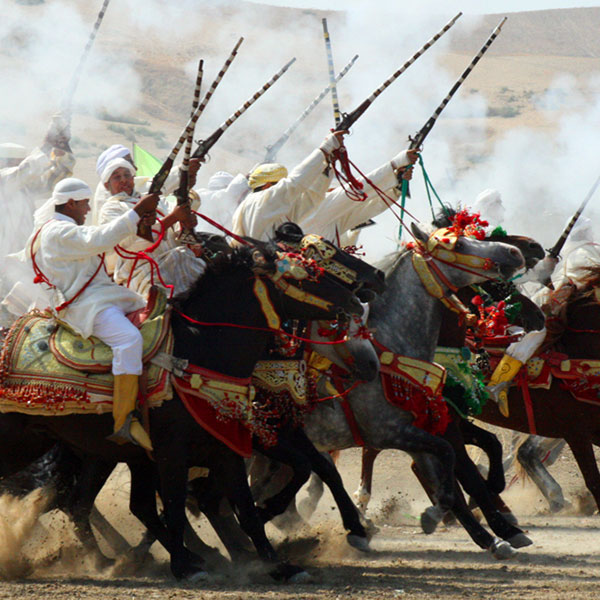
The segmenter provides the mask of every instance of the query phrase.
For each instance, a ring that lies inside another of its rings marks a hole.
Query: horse
[[[387,290],[371,304],[370,326],[375,329],[378,341],[395,354],[431,361],[436,347],[442,316],[442,304],[429,294],[412,264],[412,251],[408,250],[397,255],[388,264],[386,278]],[[356,427],[365,446],[381,449],[390,448],[405,450],[411,454],[425,453],[434,456],[439,462],[437,468],[442,484],[439,494],[439,503],[448,508],[454,505],[454,452],[448,442],[414,426],[412,414],[388,403],[385,399],[380,380],[357,387],[347,394],[347,400],[352,409]],[[445,281],[444,288],[447,294],[448,286],[459,288],[499,275],[499,266],[517,268],[523,265],[522,255],[517,249],[501,242],[485,242],[460,236],[452,250],[457,253],[480,257],[494,263],[493,269],[471,268],[464,270],[452,266],[452,258],[437,263],[435,256],[427,258],[438,266]],[[360,445],[346,419],[345,413],[336,401],[325,401],[306,417],[305,427],[309,436],[320,450],[337,450]],[[432,227],[413,225],[413,234],[423,245],[439,238]],[[486,532],[486,536],[477,541],[481,546],[502,554],[507,549]],[[511,534],[520,534],[518,529]]]
[[[548,438],[564,439],[574,455],[587,487],[600,509],[600,477],[592,446],[600,444],[600,406],[593,399],[579,400],[568,390],[566,383],[560,381],[560,370],[548,389],[530,388],[524,385],[510,387],[509,397],[509,417],[502,416],[495,403],[488,402],[479,419],[487,423],[529,434],[535,434]],[[555,347],[570,359],[600,360],[600,308],[595,295],[595,290],[600,283],[600,274],[597,268],[592,268],[586,286],[569,299],[566,309],[566,327]],[[586,376],[581,375],[577,381],[586,384]]]
[[[459,480],[472,496],[474,503],[479,504],[489,522],[500,536],[512,540],[513,545],[527,545],[527,540],[513,529],[508,528],[502,519],[498,519],[495,509],[499,509],[503,517],[509,521],[509,525],[516,525],[516,520],[498,495],[505,487],[504,471],[502,457],[502,445],[494,435],[464,418],[455,410],[451,409],[452,421],[444,435],[451,442],[457,457],[456,473]],[[438,342],[440,346],[461,348],[465,345],[464,341],[466,329],[464,322],[459,322],[451,311],[444,307],[440,335]],[[528,331],[540,329],[544,326],[545,318],[541,310],[528,297],[513,291],[511,302],[520,303],[521,309],[516,322]],[[532,268],[545,254],[540,244],[524,236],[495,235],[484,238],[493,241],[501,240],[519,248],[525,259],[525,267]],[[373,466],[379,451],[371,448],[364,448],[362,457],[361,480],[355,495],[362,510],[366,509],[371,493]],[[480,446],[488,456],[490,465],[486,482],[482,480],[465,449],[465,443]],[[413,465],[413,471],[430,496],[435,485],[435,477],[430,467],[425,464],[426,458],[421,454]],[[467,512],[467,507],[462,497],[455,509],[459,511],[461,522],[467,522],[467,530],[473,538],[486,539],[485,533],[478,527]],[[426,533],[432,533],[444,514],[437,507],[430,507],[421,515],[421,526]],[[510,291],[503,282],[487,281],[480,286],[496,300],[504,299]],[[454,388],[445,388],[444,395],[452,394],[451,400],[465,415],[468,408],[462,399],[454,395]],[[459,291],[458,296],[467,305],[476,292],[468,288]],[[509,271],[504,271],[505,277],[513,274]]]
[[[303,575],[303,568],[282,563],[266,537],[248,487],[243,459],[225,444],[211,435],[190,416],[178,394],[174,392],[174,398],[149,411],[150,433],[154,448],[154,465],[141,449],[130,445],[118,446],[106,440],[111,430],[110,415],[37,416],[13,412],[0,414],[0,476],[6,476],[16,472],[44,454],[58,439],[77,451],[107,462],[126,462],[132,472],[130,509],[156,536],[169,551],[171,571],[176,578],[194,579],[201,571],[183,544],[188,466],[204,466],[218,472],[221,491],[229,500],[236,511],[242,528],[252,540],[261,559],[274,566],[273,576],[288,580]],[[353,293],[288,255],[282,257],[255,248],[241,248],[209,270],[190,291],[173,302],[172,327],[175,341],[173,355],[202,367],[206,373],[215,373],[242,384],[248,381],[255,363],[272,333],[268,318],[281,314],[288,318],[333,319],[341,312],[361,314],[363,309]],[[153,480],[156,468],[158,472],[159,490],[165,508],[166,528],[162,524],[156,511]],[[257,285],[262,291],[260,299],[254,292]]]

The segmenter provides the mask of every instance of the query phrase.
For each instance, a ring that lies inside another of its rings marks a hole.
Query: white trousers
[[[113,305],[97,314],[94,320],[92,334],[111,347],[113,354],[112,371],[114,375],[130,374],[137,375],[142,375],[142,361],[143,343],[140,331],[128,320],[123,311]]]

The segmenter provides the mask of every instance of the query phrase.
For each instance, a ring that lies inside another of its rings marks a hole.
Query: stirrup
[[[131,425],[134,419],[141,425],[142,421],[140,412],[136,409],[128,414],[124,423],[120,429],[107,437],[106,439],[120,445],[127,443],[131,443],[140,447],[143,447],[138,442],[131,434]]]

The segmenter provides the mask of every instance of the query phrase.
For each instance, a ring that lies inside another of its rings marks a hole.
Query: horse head
[[[288,222],[278,227],[275,232],[275,240],[281,247],[286,248],[299,252],[307,258],[312,259],[330,276],[334,278],[342,285],[353,291],[362,302],[369,302],[378,294],[382,293],[385,287],[383,272],[348,252],[339,248],[321,236],[314,234],[305,235],[298,225]]]
[[[252,270],[255,276],[254,291],[264,313],[268,288],[278,314],[285,318],[308,319],[335,319],[343,315],[362,315],[363,307],[352,290],[342,285],[325,271],[318,262],[299,253],[282,250],[275,245],[270,243],[255,247],[252,253],[253,261]]]
[[[463,287],[486,280],[500,278],[503,274],[503,269],[516,269],[524,267],[524,259],[519,249],[512,245],[502,242],[493,242],[459,234],[452,227],[437,229],[431,225],[413,223],[411,228],[415,241],[410,247],[413,253],[413,264],[424,282],[430,282],[432,287],[447,288],[454,292]]]
[[[502,242],[517,247],[525,259],[525,265],[526,269],[532,269],[546,254],[544,249],[538,242],[531,238],[519,235],[508,235],[494,234],[484,238],[488,241],[495,242]],[[512,273],[506,272],[502,274],[506,277],[512,276]]]

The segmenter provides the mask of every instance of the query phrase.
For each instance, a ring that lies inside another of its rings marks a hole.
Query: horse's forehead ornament
[[[334,245],[328,242],[321,237],[315,234],[308,234],[303,237],[301,243],[301,247],[305,254],[312,249],[318,253],[322,259],[329,259],[336,255],[337,251]]]

